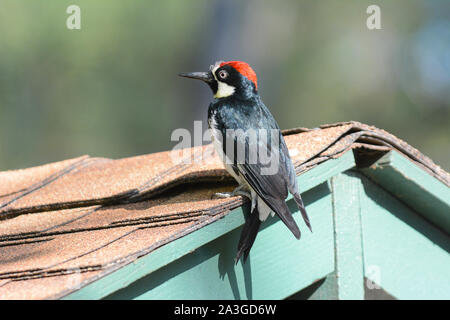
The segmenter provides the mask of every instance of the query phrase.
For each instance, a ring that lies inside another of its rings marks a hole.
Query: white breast
[[[225,155],[223,151],[223,141],[224,137],[221,137],[221,132],[217,128],[217,122],[216,122],[214,114],[210,117],[209,122],[209,126],[211,133],[211,138],[215,149],[217,153],[221,159],[224,164],[225,168],[230,175],[240,184],[244,183],[245,182],[240,176],[236,175],[236,174],[230,165],[224,160],[226,159]]]

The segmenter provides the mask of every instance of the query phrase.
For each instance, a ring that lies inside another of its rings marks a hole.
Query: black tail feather
[[[307,225],[311,232],[312,232],[312,228],[303,202],[301,197],[299,193],[294,193],[296,194],[293,194],[295,201],[296,202],[305,223]]]
[[[237,254],[235,259],[236,265],[243,254],[244,263],[245,263],[249,254],[251,248],[255,240],[261,224],[259,217],[259,213],[256,207],[248,216],[245,223],[239,240]]]
[[[300,240],[301,234],[300,230],[291,213],[285,201],[283,200],[271,200],[272,204],[275,204],[275,210],[272,209],[298,240],[299,238]]]

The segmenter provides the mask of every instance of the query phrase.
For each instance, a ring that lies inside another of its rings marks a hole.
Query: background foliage
[[[313,127],[339,121],[356,120],[385,129],[410,143],[449,171],[450,164],[450,2],[425,0],[369,1],[340,0],[330,1],[238,1],[176,0],[160,1],[76,0],[70,1],[26,0],[0,0],[0,170],[27,167],[87,154],[94,156],[118,158],[171,149],[177,142],[170,142],[170,134],[176,128],[192,129],[194,120],[206,121],[206,112],[211,96],[208,88],[201,83],[177,77],[178,72],[205,70],[217,60],[243,60],[249,62],[258,74],[260,93],[282,128],[299,127]],[[366,26],[366,7],[375,3],[381,7],[382,30],[369,31]],[[66,29],[67,8],[71,3],[81,6],[81,30]]]

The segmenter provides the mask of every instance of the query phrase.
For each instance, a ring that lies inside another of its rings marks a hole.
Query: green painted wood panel
[[[134,262],[118,269],[93,282],[63,298],[64,299],[100,299],[122,288],[126,287],[149,274],[186,255],[198,248],[215,239],[221,235],[237,228],[244,223],[244,210],[248,210],[248,205],[234,210],[223,218],[201,229],[169,243],[138,259]]]
[[[328,274],[334,270],[334,248],[331,194],[327,184],[324,183],[304,194],[304,198],[315,233],[310,233],[304,224],[299,214],[293,215],[302,232],[301,240],[297,241],[278,218],[270,218],[259,233],[246,264],[240,263],[234,267],[234,258],[241,227],[224,235],[178,260],[108,297],[112,299],[281,299],[289,296]],[[295,210],[295,204],[292,199],[288,204],[291,210]]]
[[[450,239],[448,235],[427,221],[423,217],[406,206],[393,196],[363,176],[363,187],[361,213],[363,232],[364,265],[365,275],[368,279],[379,285],[390,294],[399,299],[450,299]]]
[[[329,274],[323,279],[319,282],[320,286],[318,287],[312,292],[307,296],[303,299],[314,300],[336,300],[339,298],[338,293],[338,287],[337,283],[336,272],[332,272],[334,273]]]
[[[336,280],[338,299],[364,299],[364,291],[363,280],[364,276],[361,227],[360,210],[361,205],[360,200],[360,195],[362,187],[359,173],[347,172],[347,173],[339,174],[331,179],[333,195],[333,208],[334,222],[335,244],[336,270]]]
[[[363,169],[362,172],[375,182],[381,185],[387,190],[416,211],[450,234],[450,188],[397,152],[391,151],[383,157],[374,165],[369,168]]]
[[[74,292],[63,298],[65,299],[100,299],[130,285],[131,284],[172,262],[182,257],[221,236],[241,226],[244,222],[244,212],[249,208],[238,208],[223,218],[203,228],[174,241],[171,242],[144,256],[132,263],[112,272]],[[298,177],[299,188],[302,193],[315,187],[323,183],[333,176],[355,166],[355,162],[351,150],[337,159],[332,159],[312,169]],[[292,197],[287,199],[291,202]]]
[[[293,300],[338,300],[337,284],[336,273],[334,272],[329,274],[325,277],[315,282],[309,286],[289,297],[286,299]]]

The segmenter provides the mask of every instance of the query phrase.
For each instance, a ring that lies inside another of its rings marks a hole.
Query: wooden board
[[[301,229],[302,237],[300,241],[296,240],[282,222],[275,218],[271,218],[258,235],[246,264],[239,263],[235,267],[234,259],[241,228],[236,229],[224,235],[178,260],[153,273],[130,286],[106,298],[113,299],[283,299],[316,281],[334,270],[334,256],[333,229],[331,195],[328,185],[325,183],[304,194],[304,198],[315,232],[311,234],[302,221],[299,214],[294,216]],[[289,204],[292,210],[295,204],[290,200]]]
[[[363,233],[364,267],[366,277],[396,298],[401,299],[450,299],[450,240],[449,236],[424,219],[423,217],[406,206],[392,195],[382,189],[366,178],[362,178],[363,186],[361,213]]]
[[[167,244],[130,264],[125,266],[66,296],[65,299],[99,299],[112,294],[117,291],[128,287],[138,280],[150,275],[159,269],[181,258],[243,225],[244,221],[244,212],[242,207],[234,210],[223,218],[203,228]],[[298,177],[298,181],[301,192],[310,190],[322,184],[332,177],[339,173],[354,167],[355,163],[353,155],[350,151],[336,159],[330,160],[314,168]],[[307,280],[297,285],[307,285],[311,283],[309,279],[319,280],[319,276],[313,273],[309,275],[305,274],[301,275]],[[266,263],[258,262],[258,258],[252,258],[253,251],[268,250],[263,248],[257,249],[258,245],[256,242],[249,259],[251,264]],[[236,231],[235,235],[230,235],[229,241],[235,240],[230,250],[235,251],[237,243],[236,236],[240,231]],[[308,240],[308,232],[303,232],[304,236],[301,242],[290,240],[291,245],[300,243]],[[264,242],[264,230],[258,237],[260,243]],[[214,260],[208,261],[218,270],[218,264],[213,262],[216,258],[210,257]],[[322,200],[328,203],[323,205],[331,205],[331,200]],[[292,209],[294,209],[291,196],[289,200]],[[277,294],[277,296],[286,294],[286,296],[295,292],[286,293]],[[324,231],[327,227],[327,223],[323,222]],[[329,269],[329,265],[325,264],[323,269]],[[314,216],[314,209],[310,209],[312,214]],[[294,218],[299,219],[298,212]],[[319,219],[317,225],[323,224]],[[313,225],[315,217],[311,217]],[[332,211],[322,211],[326,214]],[[318,229],[314,236],[321,231]],[[298,286],[296,291],[303,288]],[[275,225],[274,230],[280,228]],[[266,259],[267,256],[260,255]],[[331,213],[328,218],[332,218]]]

